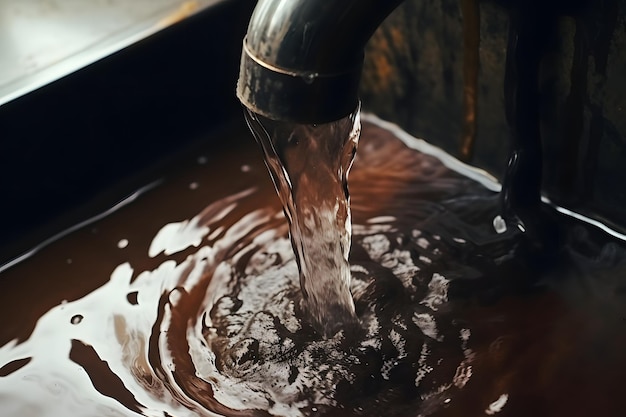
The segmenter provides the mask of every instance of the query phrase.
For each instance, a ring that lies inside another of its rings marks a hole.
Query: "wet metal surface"
[[[53,81],[138,41],[219,1],[215,0],[98,0],[91,1],[70,0],[0,0],[0,105]]]

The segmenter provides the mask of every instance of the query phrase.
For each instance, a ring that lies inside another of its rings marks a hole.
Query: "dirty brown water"
[[[261,157],[245,126],[237,125],[215,134],[208,142],[232,145],[212,154],[209,146],[182,158],[160,184],[113,213],[42,248],[26,260],[0,272],[0,310],[4,321],[0,333],[0,402],[3,416],[182,416],[242,415],[551,416],[620,415],[623,409],[626,336],[624,247],[585,225],[561,217],[560,223],[568,244],[555,260],[543,263],[527,259],[519,232],[504,229],[497,221],[498,197],[484,186],[447,168],[438,158],[409,148],[393,134],[370,121],[363,124],[359,150],[350,177],[352,243],[349,259],[352,296],[361,331],[321,338],[301,312],[300,278],[288,233],[288,226]]]

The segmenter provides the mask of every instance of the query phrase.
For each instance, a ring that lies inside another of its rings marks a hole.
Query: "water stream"
[[[245,109],[246,119],[257,141],[263,149],[264,159],[272,178],[290,225],[290,234],[299,270],[303,305],[311,323],[325,337],[333,336],[337,331],[358,325],[350,289],[351,273],[348,259],[351,241],[351,216],[348,186],[348,174],[355,156],[361,128],[359,110],[336,122],[318,125],[309,125],[279,122],[265,118]]]

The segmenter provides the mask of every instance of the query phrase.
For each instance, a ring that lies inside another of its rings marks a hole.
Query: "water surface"
[[[288,226],[259,152],[244,125],[216,133],[215,143],[230,144],[217,153],[195,148],[156,187],[106,217],[42,248],[27,260],[1,272],[0,310],[4,318],[0,338],[0,399],[4,416],[95,416],[328,415],[466,416],[471,415],[550,416],[619,415],[624,388],[626,317],[624,301],[624,247],[594,230],[566,219],[559,221],[569,244],[551,263],[526,258],[522,236],[498,223],[498,196],[481,184],[451,171],[439,159],[406,146],[421,147],[416,140],[399,141],[388,131],[366,121],[350,180],[353,233],[349,259],[352,293],[360,330],[321,338],[300,311],[299,273],[288,235]]]

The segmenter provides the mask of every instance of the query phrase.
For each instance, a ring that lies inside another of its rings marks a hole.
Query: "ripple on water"
[[[498,201],[483,187],[444,168],[435,158],[410,150],[398,141],[389,141],[382,129],[366,128],[351,181],[354,228],[350,261],[351,287],[360,328],[343,330],[328,339],[321,338],[302,316],[298,273],[284,217],[277,207],[257,207],[261,190],[254,187],[216,201],[189,220],[174,219],[157,232],[143,255],[156,261],[157,267],[135,270],[136,258],[118,264],[107,282],[82,297],[55,306],[40,317],[30,337],[0,346],[0,398],[5,416],[105,416],[314,415],[430,415],[454,403],[475,377],[476,369],[506,353],[506,337],[500,350],[490,345],[493,359],[480,358],[477,349],[496,341],[497,334],[484,335],[486,327],[497,326],[495,319],[473,321],[465,317],[462,292],[472,283],[479,282],[484,288],[502,280],[496,267],[511,260],[516,232],[497,233],[493,226]],[[502,391],[499,384],[508,381],[506,375],[475,409],[491,415],[507,409],[515,396]],[[134,237],[131,245],[124,245],[123,254],[140,246]],[[475,341],[481,331],[482,342]]]
[[[135,271],[129,261],[118,265],[107,283],[82,298],[56,307],[42,316],[29,340],[4,346],[1,351],[4,362],[29,360],[28,364],[7,374],[3,382],[16,382],[3,395],[23,411],[42,402],[29,400],[18,392],[31,392],[34,384],[53,405],[44,415],[67,409],[86,415],[91,413],[124,414],[131,410],[147,415],[181,415],[270,413],[278,416],[346,412],[356,414],[403,414],[408,409],[429,409],[427,405],[441,400],[447,391],[462,388],[471,374],[472,351],[468,347],[470,330],[458,324],[447,309],[449,279],[432,269],[445,245],[460,246],[455,241],[441,242],[417,228],[432,215],[444,210],[435,203],[421,200],[416,211],[408,210],[407,202],[439,191],[449,195],[450,179],[441,177],[439,186],[433,180],[447,172],[428,159],[428,178],[417,178],[418,184],[429,184],[425,190],[412,183],[417,165],[414,152],[395,144],[384,157],[379,143],[366,141],[363,170],[356,169],[351,185],[355,207],[351,288],[361,328],[346,329],[329,338],[321,338],[303,317],[298,272],[283,215],[274,206],[246,212],[240,208],[253,206],[259,190],[252,188],[213,203],[194,218],[165,224],[152,240],[147,256],[164,258],[153,270]],[[377,203],[385,201],[386,211],[363,204],[364,193],[384,187]],[[97,378],[109,379],[125,394],[122,401],[112,399],[104,385],[95,384]],[[181,252],[189,254],[181,262],[170,257]],[[58,402],[71,391],[72,401]],[[123,238],[116,246],[126,248],[128,240]],[[397,171],[393,173],[385,169],[392,164]],[[47,346],[45,356],[38,346]],[[380,173],[375,182],[370,175]],[[393,402],[396,412],[387,408]]]

